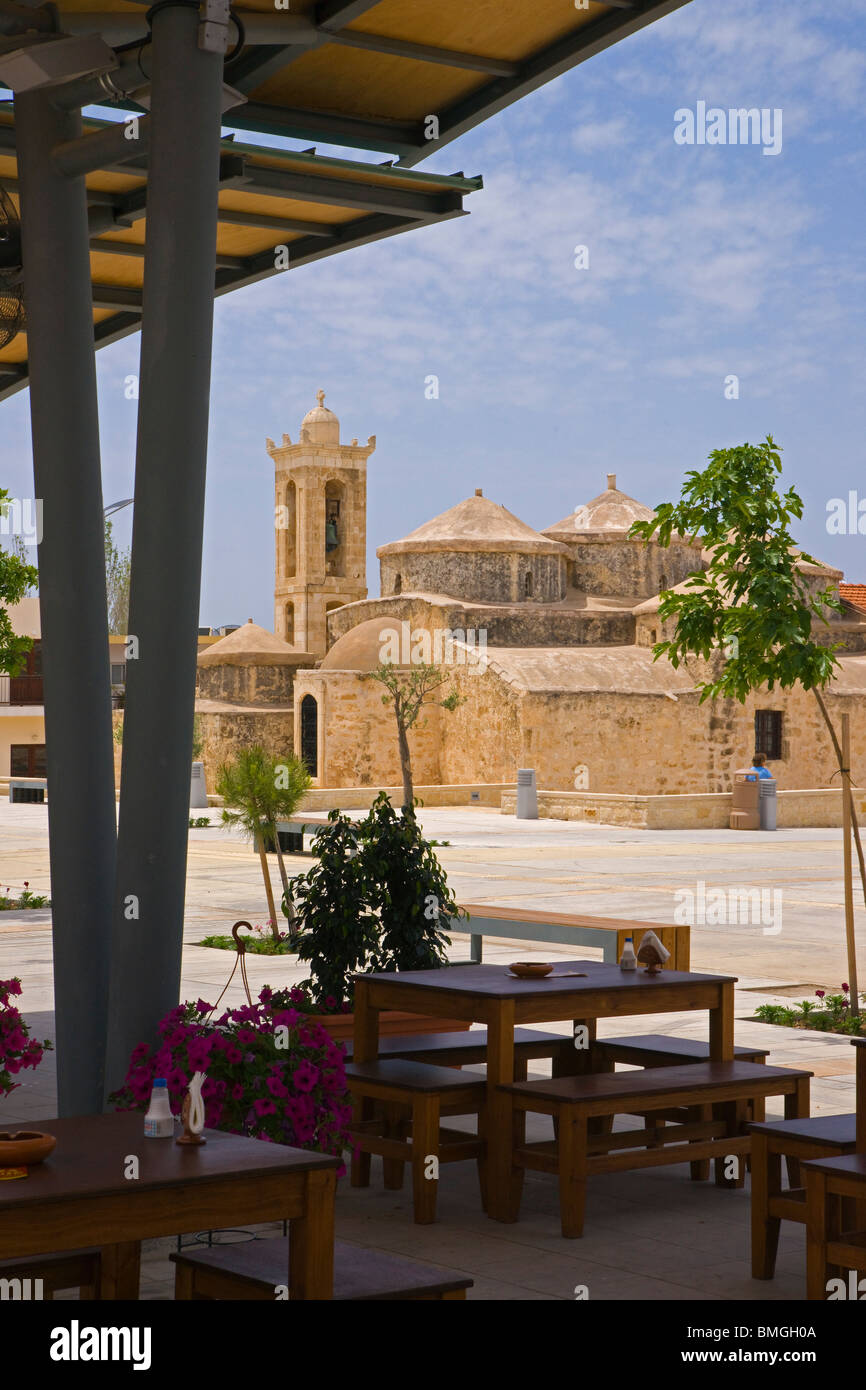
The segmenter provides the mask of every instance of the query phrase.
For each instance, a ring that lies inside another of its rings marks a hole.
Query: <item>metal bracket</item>
[[[230,21],[230,0],[204,0],[203,8],[204,16],[199,27],[198,47],[204,51],[224,55],[228,47],[228,29]]]

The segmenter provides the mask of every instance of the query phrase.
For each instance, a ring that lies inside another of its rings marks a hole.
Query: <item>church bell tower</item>
[[[366,597],[366,463],[377,442],[373,435],[363,447],[356,440],[341,445],[339,419],[324,404],[325,392],[317,391],[318,404],[301,421],[299,442],[294,444],[286,433],[280,446],[269,439],[266,446],[275,466],[275,593],[274,632],[287,643],[320,659],[327,650],[326,614],[332,610]]]

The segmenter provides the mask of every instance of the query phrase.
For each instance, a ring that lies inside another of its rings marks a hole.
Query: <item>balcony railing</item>
[[[0,704],[7,705],[43,705],[43,677],[39,675],[21,675],[13,677],[6,675],[0,675]]]

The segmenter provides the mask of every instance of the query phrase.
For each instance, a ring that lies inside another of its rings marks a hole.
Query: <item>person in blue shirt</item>
[[[763,755],[755,755],[752,762],[752,765],[749,771],[755,773],[759,779],[772,779],[772,774],[765,765],[765,760]]]

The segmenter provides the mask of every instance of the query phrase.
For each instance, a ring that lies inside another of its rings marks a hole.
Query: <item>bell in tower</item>
[[[375,448],[375,435],[365,445],[341,444],[339,418],[324,404],[325,392],[317,391],[317,403],[302,420],[297,445],[285,433],[280,447],[268,440],[268,451],[275,465],[275,602],[274,631],[291,645],[322,658],[328,647],[327,614],[338,608],[366,597],[366,461]]]

